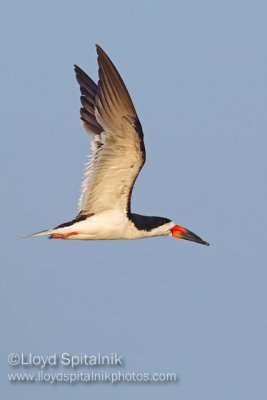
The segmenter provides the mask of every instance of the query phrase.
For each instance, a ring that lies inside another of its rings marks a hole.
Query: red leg
[[[53,234],[52,237],[54,239],[65,239],[67,237],[74,235],[78,235],[78,232],[69,232],[71,233],[61,234]]]

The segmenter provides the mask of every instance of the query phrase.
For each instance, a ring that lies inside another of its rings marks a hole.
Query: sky
[[[264,399],[266,395],[267,324],[266,220],[267,73],[266,26],[267,6],[265,1],[224,0],[106,1],[3,1],[0,6],[1,68],[0,125],[2,137],[0,161],[1,165],[1,299],[1,385],[4,399],[104,399],[166,398],[189,400]],[[102,46],[117,67],[129,90],[143,127],[148,158],[133,191],[132,212],[166,217],[193,231],[211,244],[209,248],[190,242],[164,237],[134,241],[65,241],[42,238],[22,239],[20,235],[46,229],[70,220],[76,215],[79,189],[90,140],[79,124],[80,95],[73,68],[76,63],[97,81],[96,43]],[[139,373],[174,372],[178,378],[176,383],[55,383],[10,383],[8,377],[10,373],[40,373],[108,372]],[[66,353],[71,355],[118,354],[123,356],[123,366],[73,368],[58,366],[12,366],[7,362],[10,353],[42,356]]]

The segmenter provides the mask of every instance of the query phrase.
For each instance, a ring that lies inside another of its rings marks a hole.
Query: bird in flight
[[[137,239],[158,236],[170,236],[208,245],[208,243],[189,230],[164,217],[147,216],[131,213],[131,197],[134,184],[145,162],[146,156],[142,127],[127,89],[117,70],[107,55],[100,46],[96,45],[99,69],[99,80],[97,85],[79,66],[74,66],[76,77],[80,87],[82,108],[80,110],[82,127],[92,138],[91,144],[92,152],[91,160],[87,167],[82,184],[79,202],[79,213],[73,220],[61,224],[51,229],[36,233],[29,236],[39,236],[48,235],[52,239],[85,240]]]

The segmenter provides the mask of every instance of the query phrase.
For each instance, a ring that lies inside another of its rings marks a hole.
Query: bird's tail
[[[44,236],[51,235],[57,232],[57,230],[55,229],[48,229],[50,230],[45,230],[38,232],[37,232],[30,234],[22,235],[21,237],[25,238],[32,237]]]

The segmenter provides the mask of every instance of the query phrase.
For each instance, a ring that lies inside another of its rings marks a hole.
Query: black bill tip
[[[188,230],[187,231],[183,236],[182,238],[185,240],[187,240],[195,242],[206,246],[210,246],[211,245],[207,242],[203,240],[198,236],[192,232]]]

